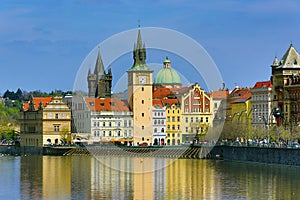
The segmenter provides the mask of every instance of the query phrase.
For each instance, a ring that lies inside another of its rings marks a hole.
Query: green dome
[[[181,82],[180,77],[176,71],[171,68],[163,68],[157,73],[155,77],[154,84],[181,84]]]

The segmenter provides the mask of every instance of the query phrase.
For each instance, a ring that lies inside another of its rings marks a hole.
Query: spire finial
[[[140,28],[140,19],[138,19],[138,28]]]

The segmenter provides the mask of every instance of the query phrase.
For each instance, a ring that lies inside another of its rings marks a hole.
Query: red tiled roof
[[[264,81],[256,82],[256,83],[253,88],[272,88],[272,84],[270,80],[268,81]]]
[[[39,110],[38,109],[40,102],[42,102],[43,107],[46,107],[47,104],[52,101],[53,97],[34,97],[33,99],[35,107],[35,110]],[[23,107],[24,111],[27,111],[29,108],[29,102],[25,103],[23,103]]]
[[[229,90],[220,90],[216,91],[212,91],[212,95],[211,93],[213,99],[223,99],[227,98],[228,94],[229,94]]]
[[[169,106],[174,104],[178,104],[179,102],[179,100],[177,99],[164,99],[162,100],[164,105],[169,105]]]
[[[126,112],[130,111],[129,108],[127,101],[117,99],[113,98],[85,98],[86,103],[90,111],[99,111],[97,112],[104,111],[113,111]]]
[[[152,105],[155,106],[163,107],[163,105],[161,99],[153,99],[152,101]]]

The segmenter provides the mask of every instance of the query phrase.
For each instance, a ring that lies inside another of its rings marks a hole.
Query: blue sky
[[[256,81],[268,80],[270,76],[270,66],[276,54],[280,59],[292,41],[296,49],[300,49],[300,21],[299,2],[290,0],[284,1],[273,0],[249,1],[203,1],[193,0],[189,1],[179,0],[128,1],[124,0],[108,1],[86,0],[51,0],[39,1],[28,0],[24,1],[2,0],[0,4],[0,93],[4,93],[6,89],[13,90],[20,88],[27,91],[37,90],[48,91],[57,89],[72,90],[77,71],[87,54],[99,43],[113,35],[137,27],[139,19],[142,27],[160,27],[172,29],[183,33],[194,39],[206,49],[216,64],[227,87],[231,89],[236,85],[244,87],[252,87]],[[128,63],[124,63],[126,70],[132,66],[131,54]],[[161,61],[166,55],[161,55]],[[151,55],[147,54],[150,61]]]

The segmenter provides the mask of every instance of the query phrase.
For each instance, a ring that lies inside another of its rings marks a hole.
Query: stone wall
[[[211,158],[222,158],[226,160],[246,161],[273,164],[278,164],[289,165],[300,166],[300,149],[290,148],[280,148],[254,147],[232,146],[215,146],[210,153]]]

